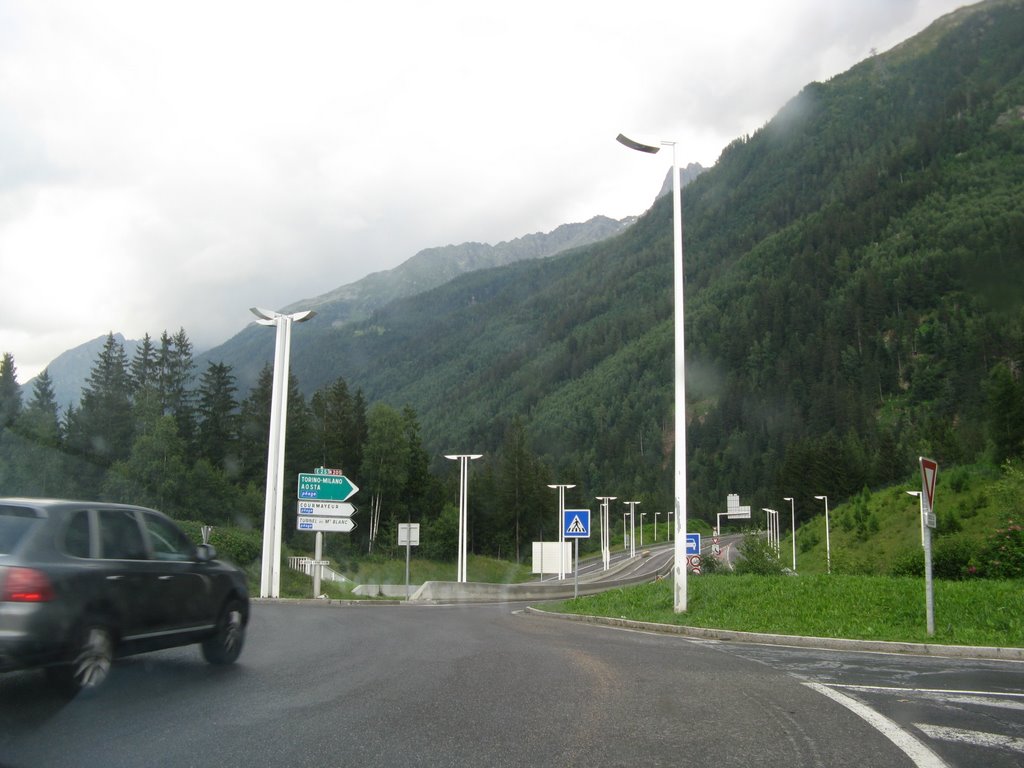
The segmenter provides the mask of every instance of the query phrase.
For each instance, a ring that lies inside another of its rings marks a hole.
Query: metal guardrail
[[[321,580],[330,581],[336,583],[352,583],[351,580],[326,565],[315,565],[313,559],[306,557],[288,557],[288,566],[294,570],[300,571],[308,576],[312,577],[315,568],[319,567],[321,569],[320,576]]]

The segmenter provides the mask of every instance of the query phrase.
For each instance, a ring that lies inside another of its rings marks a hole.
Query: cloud
[[[668,161],[627,153],[613,141],[619,131],[678,140],[679,161],[712,164],[728,142],[761,126],[808,81],[828,78],[869,54],[893,46],[954,6],[949,0],[880,0],[687,3],[642,0],[626,7],[601,1],[520,2],[513,6],[463,1],[367,3],[186,0],[170,3],[129,0],[7,0],[0,8],[0,276],[0,350],[13,352],[23,381],[64,350],[114,329],[131,338],[184,327],[199,350],[224,340],[249,322],[249,305],[277,308],[396,265],[422,248],[474,240],[494,243],[600,214],[622,217],[644,211],[661,185]]]

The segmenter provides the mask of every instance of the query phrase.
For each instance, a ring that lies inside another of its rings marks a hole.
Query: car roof
[[[0,506],[6,505],[27,507],[42,511],[51,510],[55,511],[68,508],[105,508],[139,510],[161,514],[157,510],[137,505],[111,502],[50,498],[18,497],[0,497]]]

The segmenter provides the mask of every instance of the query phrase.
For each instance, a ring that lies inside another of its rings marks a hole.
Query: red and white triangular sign
[[[925,512],[932,512],[934,505],[934,495],[938,466],[936,461],[923,457],[918,458],[920,462],[922,481],[922,491],[926,504]]]

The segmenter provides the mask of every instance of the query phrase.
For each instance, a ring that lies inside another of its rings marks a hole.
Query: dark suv
[[[238,567],[214,559],[216,553],[210,545],[195,545],[168,517],[152,509],[109,503],[0,497],[0,671],[44,665],[51,680],[74,691],[96,687],[107,677],[113,657],[200,642],[205,659],[214,664],[232,664],[240,654],[250,611],[245,575]]]

